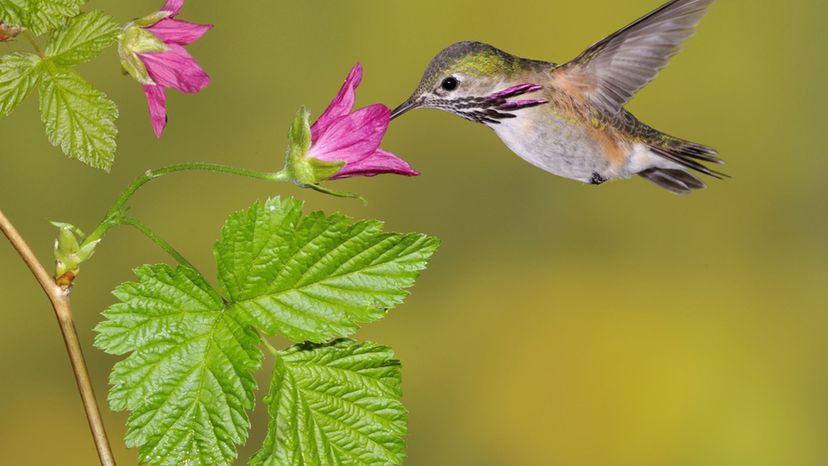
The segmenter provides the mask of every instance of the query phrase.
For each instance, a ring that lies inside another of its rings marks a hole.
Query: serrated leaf
[[[38,66],[42,61],[37,55],[26,53],[18,52],[0,56],[0,116],[5,116],[11,113],[32,91],[37,85],[39,77],[39,71]]]
[[[24,26],[37,36],[64,24],[66,19],[78,15],[85,0],[0,0],[0,15],[6,23]]]
[[[298,345],[278,354],[266,402],[270,417],[267,436],[262,448],[250,462],[255,466],[395,465],[402,463],[404,456],[404,438],[407,429],[406,412],[400,401],[400,365],[390,349],[369,343],[358,344],[352,341],[341,341],[328,345],[318,346]]]
[[[29,0],[0,0],[0,17],[3,23],[18,26],[24,26],[25,14],[25,6],[29,4]]]
[[[97,326],[96,346],[111,354],[132,353],[113,368],[109,400],[113,411],[130,410],[126,445],[139,448],[140,461],[149,465],[229,465],[236,456],[236,446],[247,439],[249,424],[247,413],[253,407],[256,384],[251,374],[260,367],[262,356],[257,347],[260,340],[255,332],[237,319],[217,294],[195,270],[182,266],[175,270],[164,264],[135,269],[139,282],[122,284],[114,293],[121,302],[110,307],[104,314],[106,320]]]
[[[60,26],[69,18],[79,14],[80,8],[87,0],[29,0],[34,7],[31,11],[28,21],[30,28],[37,36]]]
[[[46,49],[46,55],[54,62],[60,65],[74,65],[86,62],[99,55],[102,50],[115,42],[120,31],[120,26],[110,17],[98,11],[92,11],[71,19],[53,35]]]
[[[355,221],[343,215],[326,216],[318,212],[302,217],[302,202],[293,199],[283,200],[276,198],[233,215],[228,219],[214,248],[221,285],[236,308],[269,334],[281,334],[297,342],[305,341],[324,342],[334,337],[353,335],[359,324],[379,320],[388,310],[402,301],[440,242],[435,238],[418,234],[384,233],[379,221]]]
[[[109,171],[114,160],[117,131],[115,124],[118,114],[117,106],[102,92],[97,89],[72,70],[58,68],[51,66],[48,72],[42,73],[40,89],[40,110],[49,140],[52,144],[61,148],[65,154],[71,158],[76,158],[93,167]]]

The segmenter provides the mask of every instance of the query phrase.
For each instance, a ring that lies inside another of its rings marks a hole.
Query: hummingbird
[[[509,149],[528,162],[555,175],[595,185],[636,176],[642,177],[675,194],[688,194],[707,185],[693,173],[700,173],[719,179],[727,176],[708,167],[705,163],[723,164],[715,149],[665,134],[640,121],[623,107],[636,93],[654,79],[690,36],[714,0],[672,0],[592,46],[574,59],[564,64],[521,58],[481,42],[458,42],[446,48],[432,60],[412,96],[391,112],[392,120],[415,108],[439,109],[492,128]]]

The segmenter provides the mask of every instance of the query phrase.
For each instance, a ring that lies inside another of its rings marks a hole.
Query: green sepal
[[[137,53],[162,53],[168,51],[169,47],[159,38],[139,25],[137,20],[126,25],[119,36],[118,41],[118,48],[122,69],[139,82],[143,84],[155,84],[151,78],[142,60],[138,57]]]
[[[290,180],[298,184],[302,184],[313,181],[308,177],[309,173],[304,166],[304,157],[310,148],[311,144],[310,113],[303,105],[298,111],[292,123],[288,133],[288,145],[285,157],[285,171],[288,175]]]
[[[134,25],[125,29],[121,35],[122,40],[128,50],[134,53],[160,53],[168,51],[169,47],[159,38],[147,30],[138,26]]]
[[[338,191],[329,189],[324,187],[319,184],[313,184],[304,186],[305,187],[312,189],[318,192],[340,198],[355,199],[362,201],[363,205],[367,206],[368,204],[367,199],[360,195],[360,194],[347,191]]]
[[[326,161],[306,156],[311,147],[312,135],[310,121],[310,112],[303,106],[297,113],[288,134],[288,145],[286,153],[286,164],[284,170],[290,180],[299,186],[308,187],[333,194],[327,190],[317,189],[319,183],[329,179],[337,173],[347,164],[343,161]]]
[[[162,20],[167,18],[171,16],[173,12],[167,11],[158,11],[151,14],[145,16],[141,18],[135,20],[131,23],[142,28],[150,27],[156,24]]]
[[[346,164],[344,161],[330,162],[332,161],[325,161],[314,158],[309,158],[305,160],[307,165],[310,168],[317,181],[323,181],[329,179],[341,170]]]
[[[121,53],[124,49],[119,45],[119,53],[121,60],[120,62],[123,72],[131,76],[141,84],[147,84],[151,85],[156,83],[151,78],[144,64],[137,55],[129,52]]]

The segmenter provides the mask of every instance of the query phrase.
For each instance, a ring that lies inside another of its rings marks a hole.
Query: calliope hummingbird
[[[393,119],[414,108],[437,108],[490,127],[511,150],[530,163],[556,175],[597,185],[613,180],[640,176],[673,193],[686,194],[706,186],[693,172],[720,178],[726,175],[707,167],[703,163],[723,164],[714,149],[667,135],[643,123],[625,109],[624,105],[642,88],[655,78],[694,30],[714,0],[672,0],[644,17],[593,45],[575,59],[563,65],[517,57],[482,42],[459,42],[448,47],[432,60],[419,85],[410,98],[391,113]]]

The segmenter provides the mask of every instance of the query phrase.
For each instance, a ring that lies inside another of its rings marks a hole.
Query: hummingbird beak
[[[394,120],[394,119],[411,110],[417,107],[416,102],[412,101],[407,101],[396,108],[391,112],[390,116],[390,120]]]

